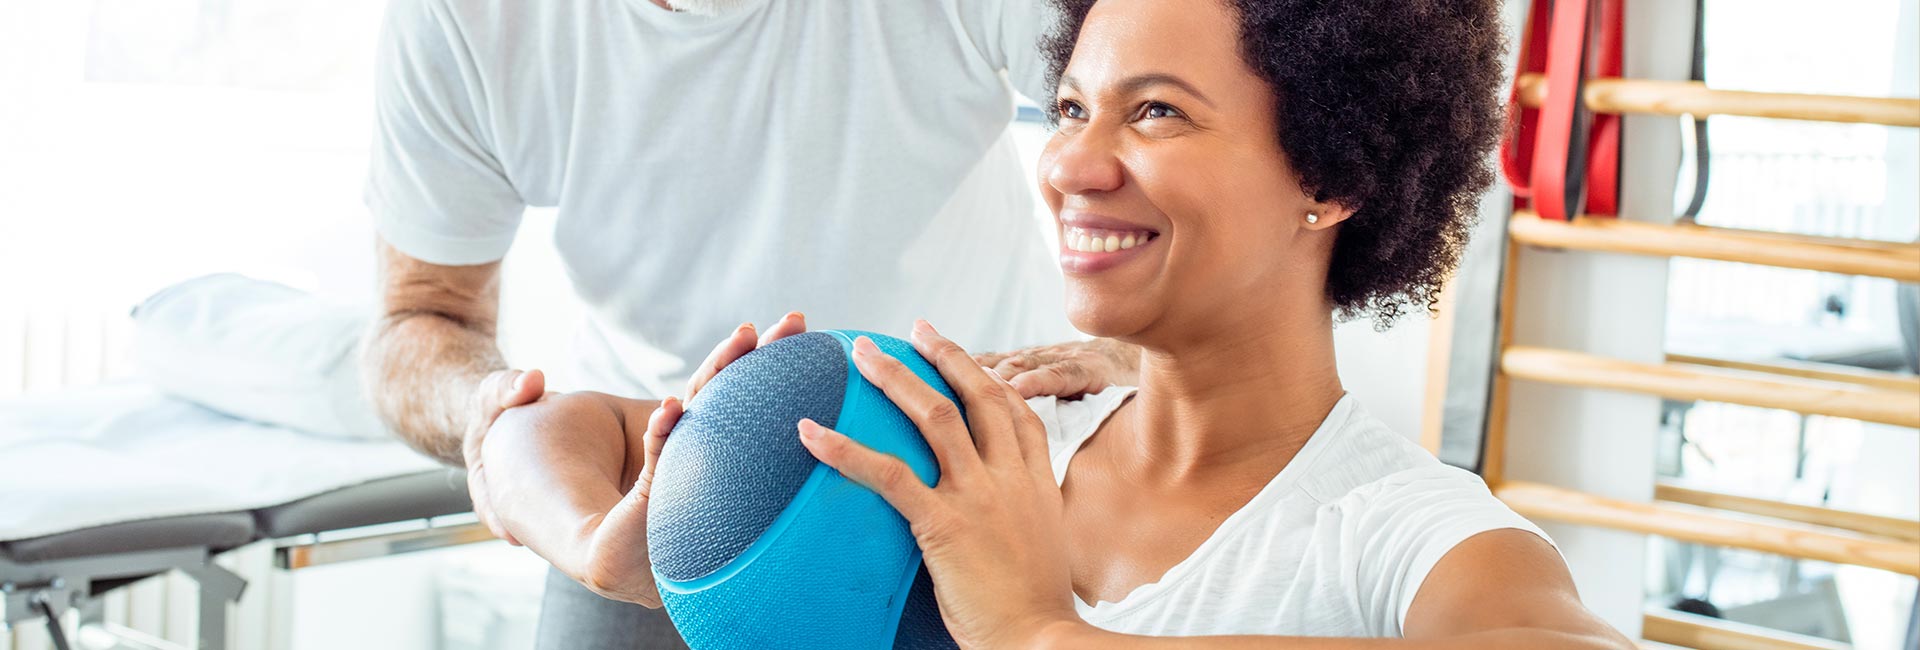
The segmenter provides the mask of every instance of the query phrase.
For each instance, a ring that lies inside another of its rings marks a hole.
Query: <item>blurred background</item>
[[[1703,225],[1910,243],[1920,235],[1920,144],[1914,129],[1723,116],[1708,119],[1711,182],[1697,221]],[[1916,320],[1913,286],[1886,279],[1675,257],[1669,264],[1664,348],[1668,356],[1788,360],[1911,374]],[[1914,469],[1920,446],[1912,428],[1722,403],[1663,403],[1654,467],[1662,484],[1913,519],[1920,510],[1920,483]],[[1760,91],[1912,98],[1920,81],[1914,3],[1896,0],[1808,3],[1764,1],[1705,3],[1705,75],[1713,87]],[[1656,605],[1711,606],[1727,619],[1787,630],[1862,648],[1911,648],[1916,579],[1890,572],[1649,538],[1646,593]],[[1691,169],[1684,169],[1675,209],[1682,210],[1691,195]]]
[[[372,301],[374,235],[360,199],[370,140],[372,56],[384,3],[366,0],[0,0],[0,398],[118,379],[127,373],[128,309],[161,287],[210,272],[238,272],[353,303]],[[529,648],[544,564],[524,551],[487,543],[275,575],[258,551],[243,549],[228,560],[263,580],[242,604],[273,616],[241,617],[238,647],[264,647],[267,639],[291,638],[293,648]],[[1911,520],[1920,515],[1920,439],[1911,428],[1729,404],[1668,401],[1642,423],[1654,444],[1634,449],[1661,483]],[[1662,307],[1612,317],[1656,323],[1666,355],[1829,364],[1911,375],[1918,306],[1894,280],[1676,258],[1665,264]],[[1705,225],[1900,242],[1920,237],[1920,144],[1913,129],[1716,116],[1710,120],[1712,182],[1698,221]],[[1824,639],[1837,647],[1914,650],[1916,580],[1887,571],[1634,536],[1644,555],[1642,566],[1575,566],[1584,583],[1597,573],[1625,574],[1644,597],[1608,619],[1637,629],[1640,606],[1672,607]],[[1710,0],[1704,3],[1706,77],[1718,89],[1915,97],[1920,77],[1915,0]],[[504,269],[502,347],[517,366],[558,367],[578,308],[551,248],[552,220],[536,213],[526,219]],[[1412,317],[1387,334],[1355,322],[1341,329],[1343,373],[1398,430],[1419,432],[1428,322]],[[166,639],[189,640],[194,617],[174,604],[196,587],[177,575],[126,588],[109,603],[111,617]],[[1029,166],[1047,134],[1034,109],[1014,126]],[[36,626],[0,633],[0,650],[38,650],[46,641]],[[1671,203],[1685,207],[1691,170],[1682,169]],[[1036,231],[1053,236],[1043,207],[1036,205]]]

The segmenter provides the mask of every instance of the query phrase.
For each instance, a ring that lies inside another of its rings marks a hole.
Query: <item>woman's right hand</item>
[[[660,599],[651,574],[645,531],[652,483],[665,440],[683,413],[683,400],[670,396],[647,414],[637,450],[631,441],[649,402],[596,393],[553,394],[532,403],[505,409],[479,444],[478,465],[486,469],[485,493],[493,514],[493,524],[511,540],[524,544],[570,577],[603,597],[659,608]],[[688,400],[722,369],[762,345],[806,330],[803,316],[792,312],[761,336],[751,324],[743,324],[715,348],[688,382]]]

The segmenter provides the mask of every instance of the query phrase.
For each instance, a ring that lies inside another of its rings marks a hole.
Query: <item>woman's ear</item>
[[[1337,202],[1317,201],[1308,205],[1308,212],[1302,216],[1304,229],[1316,231],[1328,229],[1352,216],[1355,210]]]

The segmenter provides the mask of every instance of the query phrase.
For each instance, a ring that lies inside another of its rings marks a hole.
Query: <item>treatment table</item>
[[[216,554],[258,541],[272,540],[278,567],[291,569],[492,539],[471,515],[464,474],[444,468],[394,441],[326,438],[224,416],[139,385],[109,385],[0,403],[0,599],[6,625],[45,618],[56,647],[72,647],[58,622],[66,611],[78,610],[82,630],[104,630],[104,594],[147,577],[177,569],[200,584],[199,648],[224,650],[228,607],[247,586],[239,576],[213,563]]]

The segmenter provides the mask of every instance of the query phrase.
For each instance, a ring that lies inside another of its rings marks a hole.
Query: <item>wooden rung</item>
[[[1668,610],[1648,610],[1643,617],[1642,636],[1647,640],[1700,650],[1846,650],[1853,648],[1850,644],[1758,626]]]
[[[1920,542],[1920,521],[1804,505],[1698,489],[1666,481],[1656,484],[1654,496],[1658,500],[1755,515],[1815,525],[1850,530],[1871,535],[1912,542]]]
[[[1920,244],[1817,237],[1683,224],[1658,224],[1610,218],[1577,217],[1571,222],[1541,219],[1533,211],[1516,211],[1510,221],[1509,233],[1515,242],[1530,245],[1588,251],[1671,257],[1687,257],[1848,274],[1887,277],[1906,282],[1920,282]]]
[[[1500,370],[1512,378],[1568,385],[1651,394],[1674,399],[1724,402],[1920,428],[1920,395],[1856,385],[1670,363],[1651,364],[1612,359],[1578,352],[1523,346],[1509,346],[1501,355]]]
[[[1876,568],[1920,577],[1920,544],[1787,522],[1771,522],[1688,505],[1662,502],[1645,503],[1613,499],[1548,485],[1507,480],[1493,492],[1512,509],[1524,516],[1657,535],[1694,543],[1747,549],[1793,557]]]
[[[1866,123],[1920,128],[1920,99],[1753,92],[1710,89],[1701,82],[1634,79],[1600,78],[1587,80],[1584,101],[1590,110],[1602,113],[1637,113],[1671,115],[1730,115],[1850,123]],[[1549,90],[1542,74],[1522,74],[1518,81],[1519,97],[1522,107],[1539,107]]]
[[[1783,359],[1771,359],[1764,362],[1726,359],[1669,353],[1665,360],[1675,363],[1723,368],[1853,384],[1909,393],[1920,393],[1920,376],[1859,368],[1835,364]]]

